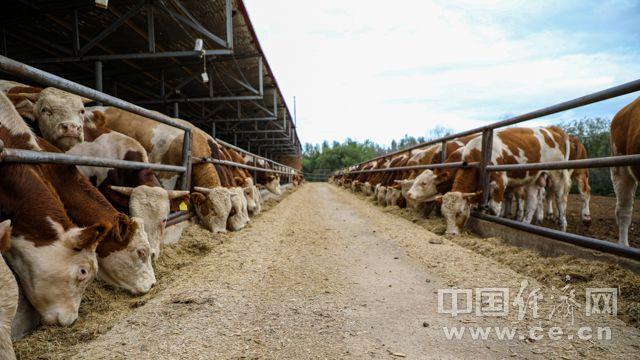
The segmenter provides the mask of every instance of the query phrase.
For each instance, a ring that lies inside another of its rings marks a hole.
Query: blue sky
[[[319,143],[324,140],[367,139],[386,144],[407,134],[420,137],[437,125],[463,130],[550,105],[640,78],[640,0],[582,1],[490,1],[362,0],[244,0],[268,59],[291,108],[293,95],[297,97],[299,134],[303,142]],[[626,96],[525,123],[534,125],[587,116],[610,117],[639,94]]]

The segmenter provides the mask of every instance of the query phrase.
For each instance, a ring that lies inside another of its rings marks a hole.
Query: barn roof
[[[95,0],[23,0],[3,3],[0,18],[2,25],[2,53],[9,57],[140,105],[188,120],[217,137],[256,153],[269,156],[300,153],[301,149],[293,118],[259,41],[242,0],[142,0],[134,1],[110,0],[106,9],[96,6]],[[193,51],[197,39],[202,39],[203,51]],[[209,79],[208,83],[203,82],[201,75],[205,70]]]

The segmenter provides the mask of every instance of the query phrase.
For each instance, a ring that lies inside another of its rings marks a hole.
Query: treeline
[[[320,145],[305,144],[303,158],[303,168],[308,180],[323,180],[325,176],[333,171],[368,160],[374,157],[415,145],[427,141],[451,134],[455,131],[439,126],[428,131],[425,136],[415,137],[406,135],[401,139],[392,141],[390,146],[385,147],[368,140],[360,143],[349,138],[342,143],[335,141],[330,144],[326,141]],[[610,156],[610,120],[605,118],[585,118],[577,120],[566,121],[557,124],[570,135],[577,136],[584,144],[590,158]],[[604,195],[613,195],[613,191],[608,168],[590,169],[590,182],[593,194]]]

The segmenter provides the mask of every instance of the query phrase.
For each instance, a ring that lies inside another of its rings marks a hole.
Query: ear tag
[[[188,209],[188,207],[186,203],[185,202],[181,202],[179,205],[179,210],[182,211],[187,211]]]

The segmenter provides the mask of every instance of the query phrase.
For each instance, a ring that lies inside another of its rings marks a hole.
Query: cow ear
[[[472,193],[466,193],[462,194],[463,198],[464,198],[471,202],[478,202],[481,200],[483,192],[484,191],[480,190],[479,191]]]
[[[36,120],[35,114],[34,105],[38,98],[39,93],[24,93],[14,94],[10,93],[6,94],[13,104],[18,113],[24,118],[34,121]]]
[[[89,120],[93,123],[95,127],[106,127],[106,116],[103,112],[98,110],[93,110],[95,111],[90,111],[86,112],[85,119],[85,121]]]
[[[76,239],[71,240],[72,244],[70,244],[74,250],[82,250],[86,249],[88,250],[95,251],[97,246],[99,242],[103,240],[109,229],[108,225],[102,223],[98,223],[83,229],[80,234]]]
[[[187,211],[183,210],[186,206],[187,210],[188,208],[190,201],[190,195],[188,192],[187,194],[183,194],[183,195],[170,198],[170,210],[171,212],[180,211]]]
[[[134,188],[130,187],[118,186],[109,186],[110,189],[120,194],[125,196],[130,197],[132,193]]]
[[[237,186],[244,186],[244,179],[240,176],[236,176],[234,177],[234,181],[236,184],[240,184]]]
[[[200,205],[206,201],[206,198],[203,194],[196,192],[190,194],[190,200],[193,201],[194,204],[199,205]]]
[[[436,179],[438,181],[442,181],[446,180],[447,176],[447,175],[446,171],[441,171],[441,172],[437,174]]]
[[[442,204],[443,200],[443,195],[439,195],[434,198],[434,199],[438,204]]]
[[[11,221],[9,220],[5,220],[7,221],[0,222],[0,252],[6,251],[10,248],[11,242]]]

